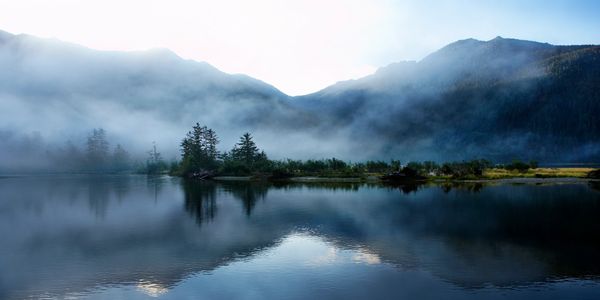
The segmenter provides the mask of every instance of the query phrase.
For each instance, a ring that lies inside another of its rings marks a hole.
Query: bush
[[[225,175],[240,176],[244,176],[251,175],[251,171],[247,164],[243,163],[243,162],[235,160],[225,160],[219,172],[219,173]]]
[[[517,171],[523,173],[527,172],[530,168],[537,168],[537,162],[533,161],[532,160],[529,164],[527,163],[522,162],[519,160],[514,160],[513,162],[504,166],[504,169],[511,171]]]
[[[489,161],[481,159],[482,160],[475,160],[464,162],[459,162],[447,163],[443,164],[440,170],[442,174],[451,176],[455,178],[481,177],[486,169],[491,167],[491,163]]]

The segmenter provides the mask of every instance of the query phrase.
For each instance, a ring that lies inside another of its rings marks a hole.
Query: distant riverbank
[[[512,171],[496,168],[485,170],[482,176],[478,177],[455,178],[450,176],[429,176],[424,179],[414,180],[407,180],[406,182],[489,182],[526,183],[550,183],[573,182],[581,182],[595,180],[599,180],[588,178],[588,174],[595,169],[591,168],[566,168],[540,168],[530,169],[525,172]],[[380,178],[386,174],[373,173],[369,173],[362,176],[350,177],[305,176],[274,179],[262,176],[218,176],[213,178],[213,180],[222,181],[259,181],[263,180],[272,181],[297,182],[341,182],[355,183],[362,182],[386,182]]]

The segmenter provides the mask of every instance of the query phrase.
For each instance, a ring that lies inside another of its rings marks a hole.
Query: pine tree
[[[214,130],[210,129],[205,126],[201,126],[197,123],[181,142],[182,161],[181,168],[184,174],[198,173],[204,171],[214,171],[218,166],[217,158],[220,157],[216,147],[219,141]]]
[[[219,141],[214,130],[210,129],[206,129],[204,133],[205,150],[208,157],[212,160],[216,160],[218,156],[218,152],[216,148],[216,146],[219,142]]]
[[[113,151],[112,160],[113,166],[113,170],[118,172],[127,170],[129,167],[130,161],[130,157],[128,152],[119,144],[117,144]]]
[[[256,145],[250,133],[245,133],[231,151],[225,164],[232,169],[236,173],[250,173],[264,171],[269,167],[270,163],[264,151],[260,151]]]
[[[72,141],[68,140],[60,151],[58,157],[58,161],[62,169],[68,171],[72,172],[77,171],[81,171],[85,168],[87,159],[84,154]]]
[[[165,170],[166,170],[167,166],[162,157],[161,153],[157,150],[156,144],[157,143],[153,142],[153,146],[151,150],[148,151],[148,157],[146,163],[146,172],[149,174],[156,174],[160,173]]]
[[[106,139],[106,133],[103,128],[93,129],[93,130],[90,136],[88,136],[87,143],[87,148],[86,159],[87,159],[89,168],[93,171],[99,171],[104,170],[107,168],[106,164],[108,159],[109,145],[108,141]]]
[[[149,159],[148,157],[148,162],[152,164],[155,164],[163,160],[160,152],[157,151],[156,143],[154,142],[153,141],[153,146],[151,150],[149,152],[148,150]]]
[[[255,143],[252,139],[251,133],[245,133],[240,139],[240,141],[236,144],[232,150],[232,155],[233,159],[243,162],[248,165],[251,166],[255,161],[258,157],[259,153],[259,150]]]

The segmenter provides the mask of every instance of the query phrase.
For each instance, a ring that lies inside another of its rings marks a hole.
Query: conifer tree
[[[119,144],[118,143],[114,149],[112,156],[113,170],[116,171],[124,171],[128,169],[129,168],[130,160],[130,156],[128,152]]]
[[[204,171],[214,171],[218,166],[217,159],[219,155],[216,147],[219,141],[215,131],[197,123],[181,142],[182,162],[181,168],[184,174],[198,173]]]
[[[107,168],[106,164],[108,159],[109,148],[109,144],[106,138],[106,133],[104,129],[100,128],[96,129],[93,129],[92,133],[88,137],[86,145],[86,158],[88,166],[91,171],[99,171],[103,170]]]
[[[251,134],[247,132],[241,137],[239,142],[236,144],[232,150],[232,155],[233,159],[243,162],[248,165],[252,165],[257,158],[259,154],[259,150],[252,138]]]

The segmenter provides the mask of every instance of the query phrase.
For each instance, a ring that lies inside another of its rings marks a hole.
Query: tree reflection
[[[455,189],[476,193],[478,193],[484,188],[485,184],[481,182],[444,182],[439,185],[443,192],[447,194],[448,193],[454,189]]]
[[[100,286],[124,282],[135,282],[146,291],[176,286],[182,279],[202,271],[209,271],[272,248],[288,235],[300,231],[338,248],[371,255],[402,270],[421,269],[461,288],[475,288],[524,286],[554,278],[598,278],[600,271],[600,241],[598,237],[600,208],[599,182],[539,186],[499,184],[490,186],[481,183],[402,185],[383,188],[376,184],[326,183],[210,182],[161,177],[84,176],[67,178],[29,178],[0,181],[0,214],[5,242],[0,244],[0,252],[12,254],[0,257],[0,278],[20,277],[7,285],[10,292],[44,282],[59,292],[86,289],[90,283]],[[158,199],[175,199],[154,205],[147,200],[161,188]],[[52,274],[46,271],[58,265],[71,272]],[[105,214],[109,216],[100,222],[93,217]],[[257,207],[269,200],[269,210]],[[410,193],[410,197],[399,197],[399,193]],[[109,205],[122,198],[120,205]],[[56,218],[55,212],[61,212],[61,218]]]
[[[600,181],[590,181],[589,184],[590,188],[596,191],[599,191],[600,193]]]
[[[149,190],[152,191],[154,198],[155,203],[158,199],[158,195],[162,189],[164,182],[164,178],[160,176],[154,175],[147,175],[146,178],[146,184]]]
[[[271,183],[272,188],[279,189],[288,190],[304,188],[311,190],[347,191],[358,191],[360,187],[367,186],[372,186],[372,184],[361,183],[353,182],[309,182],[311,181],[302,182],[276,181]]]
[[[265,182],[230,182],[224,185],[224,190],[228,191],[236,198],[242,201],[245,213],[248,216],[250,216],[258,200],[262,200],[266,197],[270,184]]]
[[[103,219],[106,215],[112,196],[116,197],[117,201],[122,201],[129,191],[131,182],[129,177],[123,176],[110,176],[90,175],[79,178],[81,185],[84,186],[87,191],[87,199],[91,210],[97,218]],[[77,193],[72,193],[72,197],[77,197]]]
[[[384,182],[383,185],[392,189],[400,190],[403,194],[406,194],[415,193],[421,188],[425,186],[425,183],[413,182],[402,183]]]
[[[216,184],[209,182],[190,180],[185,180],[182,182],[185,200],[185,210],[194,217],[198,225],[200,225],[206,222],[213,220],[216,214],[217,206],[216,201],[217,193]]]

